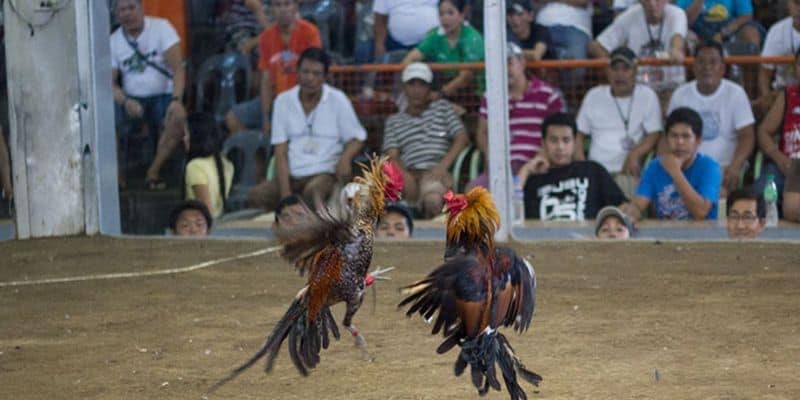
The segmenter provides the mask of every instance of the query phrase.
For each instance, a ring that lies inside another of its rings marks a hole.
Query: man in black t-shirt
[[[522,48],[526,61],[539,60],[545,57],[547,50],[547,44],[550,38],[548,31],[544,26],[535,23],[534,14],[529,0],[509,0],[507,3],[508,40],[514,42]]]
[[[600,209],[606,206],[619,206],[628,201],[612,177],[603,166],[593,161],[573,161],[576,130],[575,120],[571,115],[559,112],[552,114],[545,119],[542,125],[543,142],[544,150],[522,168],[519,173],[520,181],[524,183],[525,215],[527,219],[556,220],[579,220],[594,219]]]

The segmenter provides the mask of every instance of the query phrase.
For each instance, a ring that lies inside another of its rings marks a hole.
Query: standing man
[[[416,47],[428,33],[439,25],[438,0],[375,0],[373,5],[375,49],[373,58],[377,62],[384,62],[383,58],[386,53],[397,50],[410,50]]]
[[[728,193],[737,187],[741,173],[754,149],[756,140],[754,125],[755,121],[746,92],[738,84],[723,78],[725,71],[722,46],[715,42],[704,42],[697,47],[694,68],[695,80],[682,85],[673,93],[669,107],[669,111],[682,107],[688,107],[698,112],[703,121],[703,136],[699,151],[713,158],[723,169],[723,186]]]
[[[722,177],[719,164],[711,158],[698,152],[703,136],[703,122],[699,114],[692,109],[681,107],[672,111],[667,118],[665,128],[668,151],[650,162],[645,170],[635,197],[629,207],[625,207],[626,212],[636,220],[640,219],[643,212],[648,209],[651,202],[655,203],[657,218],[661,219],[684,220],[690,219],[697,220],[716,219]]]
[[[300,194],[307,204],[314,205],[325,203],[333,191],[335,184],[349,182],[352,174],[351,161],[361,148],[366,137],[366,132],[360,124],[349,99],[343,92],[325,83],[331,59],[323,49],[311,47],[302,52],[298,60],[298,85],[275,98],[275,109],[273,114],[271,143],[275,146],[276,175],[275,180],[262,183],[254,187],[249,196],[250,206],[263,208],[269,211],[274,210],[280,200],[293,194]]]
[[[299,16],[298,0],[272,0],[271,9],[277,22],[259,35],[259,60],[258,67],[261,72],[260,96],[248,101],[235,105],[226,116],[226,127],[231,134],[247,129],[260,129],[269,137],[273,100],[275,96],[293,87],[297,82],[297,71],[296,67],[299,54],[311,47],[322,48],[319,31],[315,25]]]
[[[140,0],[118,0],[114,9],[115,15],[121,26],[110,36],[113,99],[117,106],[115,110],[115,120],[121,135],[125,136],[138,133],[143,124],[147,126],[149,135],[160,135],[155,157],[147,171],[145,178],[148,189],[162,189],[166,186],[159,176],[161,168],[181,141],[186,112],[182,102],[185,85],[185,72],[182,62],[180,40],[175,30],[169,22],[161,18],[145,17]]]
[[[403,196],[411,205],[415,205],[420,211],[423,218],[431,218],[441,214],[443,203],[443,195],[453,186],[453,177],[449,171],[451,164],[469,141],[462,122],[456,114],[451,103],[445,99],[431,100],[431,86],[433,79],[433,73],[426,63],[411,63],[402,72],[403,91],[408,101],[406,109],[389,117],[386,123],[383,150],[402,170],[405,182]]]
[[[605,167],[628,197],[632,197],[636,189],[641,172],[643,159],[655,148],[662,130],[661,109],[658,97],[650,87],[636,83],[637,63],[635,53],[627,47],[619,47],[610,54],[610,64],[607,70],[609,84],[596,86],[589,91],[584,98],[577,117],[578,132],[575,149],[575,160],[584,160],[584,138],[590,137],[589,159],[597,162]]]

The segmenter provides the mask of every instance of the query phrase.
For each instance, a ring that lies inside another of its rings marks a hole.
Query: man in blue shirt
[[[685,10],[690,28],[703,41],[713,40],[722,43],[734,39],[741,42],[753,44],[756,50],[760,49],[761,39],[766,31],[753,18],[753,7],[752,0],[676,0],[675,4]]]
[[[711,158],[697,152],[702,140],[702,120],[698,113],[689,108],[682,107],[670,112],[665,124],[666,139],[669,152],[653,160],[647,165],[632,203],[627,212],[638,220],[652,202],[655,206],[657,218],[662,219],[684,220],[688,219],[701,220],[717,218],[717,208],[722,178],[720,165]]]

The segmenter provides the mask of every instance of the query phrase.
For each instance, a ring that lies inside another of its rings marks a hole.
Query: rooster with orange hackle
[[[518,376],[536,386],[542,381],[541,376],[526,369],[514,352],[507,339],[497,329],[504,326],[512,326],[520,334],[529,328],[535,306],[536,278],[532,266],[508,247],[495,247],[494,236],[499,226],[499,216],[490,193],[483,188],[477,187],[465,195],[448,192],[445,196],[447,214],[447,239],[444,263],[422,280],[406,287],[401,291],[407,296],[398,306],[410,305],[407,316],[418,313],[427,321],[433,323],[432,334],[442,332],[446,339],[436,350],[440,355],[458,345],[461,349],[453,369],[458,377],[470,365],[472,381],[482,396],[491,388],[501,390],[496,372],[498,366],[511,400],[528,398],[517,381]]]
[[[341,302],[347,305],[342,323],[355,339],[358,346],[367,357],[366,342],[363,335],[351,321],[361,305],[366,287],[382,277],[378,274],[367,274],[373,252],[374,228],[378,219],[384,214],[384,200],[397,201],[403,188],[402,174],[399,169],[384,156],[372,160],[363,177],[357,177],[358,191],[349,205],[313,211],[304,221],[291,227],[278,227],[275,233],[282,247],[281,256],[296,266],[301,274],[308,273],[308,284],[299,291],[290,307],[276,325],[259,350],[249,359],[212,387],[212,391],[234,378],[266,355],[265,371],[270,372],[283,342],[288,338],[289,355],[297,370],[304,376],[320,362],[320,350],[329,347],[330,335],[339,340],[339,330],[329,307]]]

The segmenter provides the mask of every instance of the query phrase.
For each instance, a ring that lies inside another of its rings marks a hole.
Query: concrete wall
[[[98,13],[107,7],[101,2],[86,0],[59,1],[64,7],[56,12],[34,11],[38,1],[16,1],[16,12],[9,1],[4,1],[9,114],[15,190],[17,234],[19,238],[95,233],[102,230],[103,210],[101,188],[110,184],[116,193],[116,166],[114,150],[113,111],[110,101],[110,65],[98,70],[96,52],[106,55],[98,59],[108,63],[108,16],[97,18]],[[111,161],[104,174],[98,172],[100,148]],[[93,30],[99,30],[106,38],[95,43]],[[112,208],[117,195],[108,195],[108,206]],[[117,199],[115,226],[119,226]],[[100,183],[109,179],[110,174],[113,182]]]

